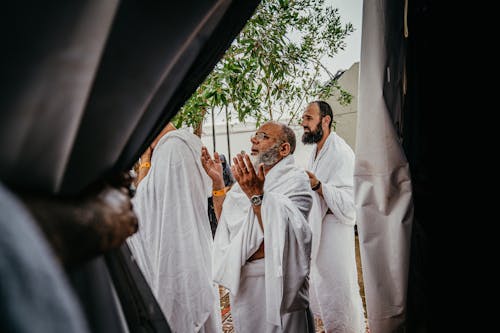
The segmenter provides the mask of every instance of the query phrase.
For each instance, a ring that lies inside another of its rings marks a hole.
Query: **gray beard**
[[[272,166],[278,162],[279,160],[279,153],[280,143],[276,143],[267,150],[263,152],[261,152],[254,158],[255,160],[254,167],[258,168],[258,166],[262,163],[266,166]]]

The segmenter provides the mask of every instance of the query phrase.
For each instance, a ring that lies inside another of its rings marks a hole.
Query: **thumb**
[[[314,173],[310,172],[312,171],[306,170],[305,171],[310,179],[316,178],[315,177]]]

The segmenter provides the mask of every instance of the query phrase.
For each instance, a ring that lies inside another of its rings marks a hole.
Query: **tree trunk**
[[[202,119],[194,129],[193,132],[196,135],[201,138],[202,132],[203,120],[205,116],[206,112],[206,108],[202,108],[201,112],[202,116],[201,119]]]

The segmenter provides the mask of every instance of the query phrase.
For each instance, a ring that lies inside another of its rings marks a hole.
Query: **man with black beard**
[[[309,280],[311,252],[311,231],[307,221],[312,202],[309,180],[307,174],[296,166],[292,155],[296,145],[295,135],[292,129],[284,124],[270,121],[263,124],[252,137],[251,157],[243,152],[234,158],[231,170],[236,182],[227,193],[224,189],[222,167],[219,155],[215,152],[213,160],[205,147],[202,151],[202,164],[213,182],[213,191],[215,211],[219,221],[214,240],[213,275],[215,281],[230,291],[231,310],[236,332],[306,332],[314,333],[313,319],[309,309]]]
[[[358,285],[355,255],[355,233],[354,229],[356,218],[353,189],[354,153],[345,141],[331,129],[334,114],[329,104],[323,101],[315,101],[308,105],[302,117],[302,124],[304,131],[301,142],[314,145],[308,164],[310,184],[313,194],[313,206],[308,219],[313,233],[312,248],[311,281],[311,308],[314,314],[322,319],[326,332],[349,333],[365,333],[364,311]]]

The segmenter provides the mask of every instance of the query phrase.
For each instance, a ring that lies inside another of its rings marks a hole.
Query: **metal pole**
[[[226,134],[227,138],[228,154],[228,165],[231,165],[230,160],[231,162],[231,154],[230,143],[229,126],[229,122],[227,106],[225,106],[226,124]]]
[[[216,150],[216,145],[215,128],[214,113],[213,107],[211,110],[212,123],[212,127],[213,143],[213,152],[217,151]]]

